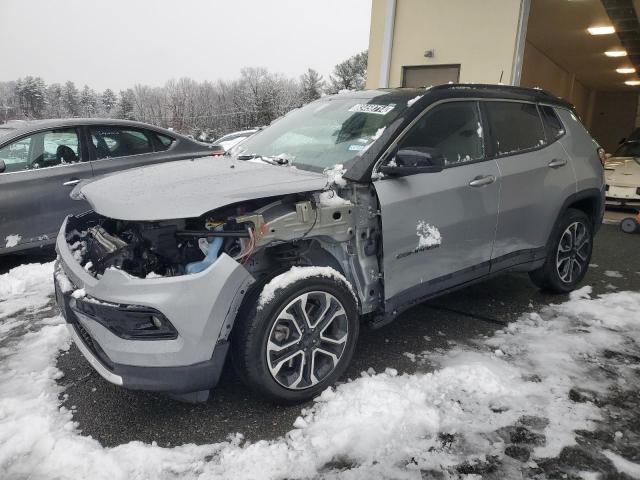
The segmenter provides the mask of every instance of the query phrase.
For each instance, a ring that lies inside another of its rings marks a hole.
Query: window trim
[[[495,150],[494,146],[495,144],[494,140],[495,138],[487,110],[484,105],[483,108],[486,116],[487,126],[489,131],[489,135],[491,139],[491,159],[505,158],[520,155],[537,151],[547,147],[555,142],[548,143],[547,134],[540,110],[538,102],[508,99],[481,99],[481,102],[491,102],[512,103],[527,104],[534,105],[538,114],[538,117],[541,123],[544,139],[544,143],[530,148],[502,154],[498,154]]]
[[[154,132],[149,129],[145,129],[141,127],[124,125],[110,124],[90,124],[86,125],[87,129],[87,141],[88,147],[91,153],[91,162],[100,162],[104,160],[113,160],[123,158],[129,158],[158,153],[154,142],[156,141],[154,137],[149,137],[143,130]],[[152,151],[130,155],[125,155],[113,157],[97,158],[97,150],[94,144],[93,145],[91,128],[108,127],[141,131],[149,140],[150,145],[152,146]],[[162,152],[168,151],[167,149]]]
[[[475,103],[478,111],[478,115],[483,131],[482,141],[483,149],[483,157],[472,161],[444,166],[443,170],[484,162],[493,159],[487,153],[486,133],[484,112],[479,102],[480,98],[464,98],[449,98],[440,100],[431,104],[423,110],[400,132],[389,146],[380,156],[376,161],[373,167],[371,175],[371,180],[378,172],[381,165],[389,159],[387,158],[397,150],[399,144],[422,118],[426,114],[433,109],[441,105],[448,103],[460,102]]]
[[[90,164],[90,158],[83,146],[83,136],[81,130],[81,126],[77,125],[72,125],[68,126],[51,127],[34,130],[17,137],[14,137],[5,143],[0,144],[0,149],[2,149],[26,138],[43,133],[58,130],[75,130],[78,141],[78,149],[81,156],[79,161],[75,163],[53,165],[36,169],[25,169],[12,172],[4,172],[0,173],[1,176],[34,172],[43,171],[55,168],[86,164]],[[29,156],[31,153],[31,144],[29,150]]]

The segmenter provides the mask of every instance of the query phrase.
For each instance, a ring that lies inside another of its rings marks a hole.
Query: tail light
[[[222,156],[226,153],[225,152],[224,150],[214,150],[216,151],[212,151],[206,156],[214,156],[212,157]]]
[[[606,157],[606,153],[604,149],[605,148],[600,147],[597,149],[597,153],[600,161],[603,167],[604,167],[607,159]]]

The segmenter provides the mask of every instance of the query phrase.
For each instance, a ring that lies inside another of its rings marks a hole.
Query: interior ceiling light
[[[590,27],[588,28],[588,32],[592,35],[604,35],[611,34],[615,33],[615,28],[612,26],[593,26],[595,27]]]
[[[628,53],[624,50],[610,50],[605,52],[605,55],[609,57],[620,57],[628,55],[626,54]]]
[[[628,80],[624,82],[626,83],[624,84],[631,86],[636,86],[640,85],[640,80]]]
[[[636,69],[632,67],[624,67],[620,68],[617,68],[616,71],[617,73],[624,74],[628,74],[635,73],[636,71]]]

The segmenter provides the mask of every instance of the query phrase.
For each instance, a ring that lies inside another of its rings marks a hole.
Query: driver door
[[[396,152],[407,150],[430,150],[444,157],[444,170],[436,173],[418,173],[405,176],[385,176],[374,183],[381,209],[383,236],[383,262],[386,308],[391,311],[410,302],[488,274],[498,215],[499,189],[499,172],[496,162],[485,158],[482,123],[478,103],[474,101],[451,101],[431,107],[399,141]],[[395,154],[383,160],[382,164],[397,160]]]

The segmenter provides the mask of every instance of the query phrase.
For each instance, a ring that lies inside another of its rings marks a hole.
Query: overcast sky
[[[335,64],[366,48],[368,44],[371,0],[30,0],[0,0],[0,48],[1,54],[0,81],[13,80],[26,75],[42,76],[47,83],[72,80],[80,87],[85,84],[99,90],[109,87],[117,91],[140,83],[159,86],[169,79],[186,76],[199,80],[231,79],[239,75],[239,70],[245,66],[261,66],[291,76],[298,76],[310,66],[327,77]]]

